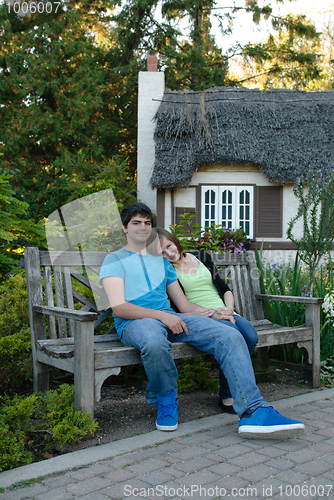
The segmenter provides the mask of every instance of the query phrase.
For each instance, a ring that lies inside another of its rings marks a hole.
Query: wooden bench
[[[139,351],[122,345],[113,329],[102,335],[94,335],[95,329],[112,314],[110,308],[103,311],[97,311],[96,304],[75,289],[75,283],[80,283],[89,289],[94,288],[96,293],[102,293],[87,277],[85,270],[98,274],[106,252],[55,252],[41,251],[34,247],[26,247],[25,252],[25,264],[28,293],[33,362],[34,391],[47,391],[49,386],[49,365],[74,374],[75,400],[75,408],[85,413],[90,412],[92,419],[94,415],[94,403],[99,401],[103,382],[111,375],[119,375],[122,366],[138,364],[141,362]],[[226,266],[222,272],[234,294],[236,311],[251,321],[257,330],[259,337],[258,347],[262,347],[296,342],[298,346],[306,349],[308,353],[308,362],[312,363],[313,375],[313,387],[320,387],[320,305],[323,299],[316,298],[261,295],[257,269],[253,251],[242,254],[218,254],[213,257],[217,265]],[[296,302],[304,302],[306,309],[306,325],[292,328],[274,325],[264,318],[262,300],[274,300]],[[172,352],[175,359],[202,354],[196,348],[184,343],[173,343]],[[75,309],[75,303],[80,304],[81,309]]]

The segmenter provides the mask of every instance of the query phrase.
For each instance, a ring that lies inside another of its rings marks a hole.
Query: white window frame
[[[207,185],[201,187],[201,223],[202,227],[210,227],[212,223],[234,229],[242,227],[246,232],[248,238],[253,239],[254,213],[254,186],[248,185]],[[227,200],[227,208],[226,213],[228,217],[223,219],[224,213],[222,199],[224,192],[229,193]],[[241,203],[240,196],[242,192],[247,192],[249,199],[249,203]],[[248,217],[245,221],[245,212],[248,209]],[[210,192],[209,196],[205,196],[208,191]]]

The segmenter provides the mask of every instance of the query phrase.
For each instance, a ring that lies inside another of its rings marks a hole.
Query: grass
[[[259,274],[261,293],[277,295],[299,296],[306,297],[310,296],[310,276],[308,271],[302,264],[297,255],[294,263],[285,264],[265,263],[263,258],[262,251],[256,251],[256,257]],[[305,308],[304,304],[289,302],[264,301],[264,313],[266,318],[275,323],[285,326],[297,326],[305,323]],[[334,289],[333,283],[334,279],[333,272],[333,263],[329,255],[327,265],[322,265],[316,272],[313,295],[319,297],[323,297],[330,291]],[[334,358],[334,329],[332,324],[328,322],[325,314],[321,308],[320,318],[321,334],[321,359]],[[295,344],[287,344],[280,346],[274,346],[269,349],[269,357],[276,359],[293,363],[304,363],[304,354],[302,349],[298,349]]]

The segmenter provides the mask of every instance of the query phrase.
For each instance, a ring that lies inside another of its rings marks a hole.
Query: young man
[[[251,438],[262,437],[276,438],[291,437],[304,431],[304,423],[284,417],[277,412],[265,401],[256,385],[254,374],[246,342],[240,333],[234,328],[210,319],[214,311],[190,303],[184,295],[178,283],[175,271],[169,262],[161,257],[152,255],[147,252],[147,242],[151,236],[153,219],[151,210],[142,203],[136,203],[124,208],[121,214],[123,229],[127,239],[127,245],[119,251],[108,254],[101,267],[100,278],[112,308],[116,327],[120,339],[125,346],[134,346],[140,351],[142,362],[148,378],[146,397],[148,404],[157,406],[156,429],[167,431],[175,430],[178,425],[177,370],[171,352],[172,342],[187,342],[203,351],[214,355],[220,366],[228,382],[234,402],[234,409],[240,418],[239,427],[240,435]],[[178,314],[171,309],[168,298],[174,303],[182,314]]]

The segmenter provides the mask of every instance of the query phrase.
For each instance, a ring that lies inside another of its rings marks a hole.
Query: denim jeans
[[[148,378],[146,397],[147,403],[154,407],[157,393],[164,395],[172,391],[177,391],[177,370],[171,352],[172,342],[186,342],[196,347],[200,350],[213,355],[218,362],[228,382],[234,402],[234,409],[240,417],[247,410],[253,411],[260,407],[270,406],[262,397],[256,384],[252,365],[247,345],[242,335],[237,329],[205,317],[197,316],[188,316],[176,313],[170,310],[166,310],[169,314],[174,314],[181,318],[187,326],[190,335],[183,333],[175,335],[160,321],[149,318],[132,320],[124,327],[121,337],[122,343],[126,346],[133,346],[140,351],[142,362]]]
[[[250,357],[252,354],[256,346],[258,339],[257,333],[255,329],[249,321],[241,316],[236,314],[233,315],[235,321],[235,325],[228,321],[221,321],[221,323],[227,324],[237,329],[241,333],[245,340],[249,351]],[[225,376],[221,369],[219,371],[219,379],[220,383],[219,392],[219,398],[224,399],[231,398],[232,396]],[[219,319],[214,321],[220,321]]]

